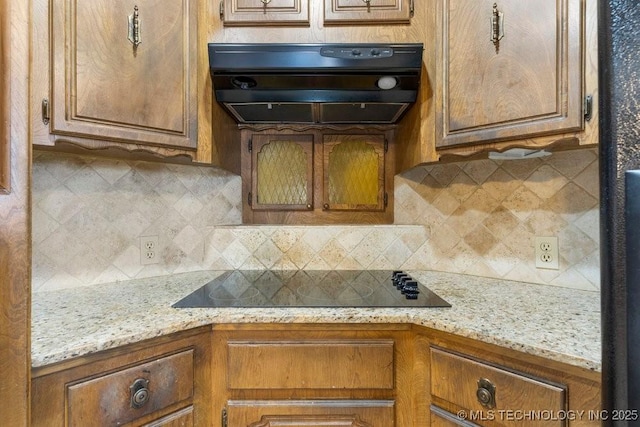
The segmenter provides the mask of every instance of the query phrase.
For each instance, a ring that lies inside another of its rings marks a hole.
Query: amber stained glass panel
[[[257,156],[257,203],[268,205],[300,205],[308,203],[307,186],[307,155],[300,144],[290,141],[283,140],[279,141],[273,141],[263,146]]]
[[[329,156],[328,168],[329,188],[329,204],[360,205],[374,205],[378,204],[379,174],[379,157],[373,146],[363,141],[349,141],[334,146]]]

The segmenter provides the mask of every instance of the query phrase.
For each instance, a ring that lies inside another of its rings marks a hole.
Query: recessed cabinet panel
[[[222,0],[221,18],[225,26],[273,25],[309,25],[309,0]]]
[[[397,23],[409,23],[413,14],[414,0],[324,0],[325,4],[324,19],[324,24],[348,24]]]
[[[273,427],[282,426],[327,427],[333,426],[348,427],[391,427],[395,426],[394,413],[394,402],[385,400],[334,400],[282,401],[254,400],[256,401],[228,401],[228,425],[233,426]]]
[[[130,0],[97,0],[93,1],[55,0],[51,2],[52,14],[51,22],[53,91],[52,98],[52,133],[83,137],[177,147],[195,147],[196,117],[195,77],[197,68],[196,59],[195,0],[152,0],[141,2]]]
[[[471,2],[463,0],[440,0],[439,5],[439,17],[437,74],[436,99],[439,104],[436,113],[437,147],[445,147],[455,145],[508,139],[580,129],[582,125],[582,50],[581,43],[582,13],[580,0],[483,0]]]
[[[227,349],[228,355],[228,371],[227,384],[229,389],[394,389],[394,342],[389,340],[309,340],[307,341],[229,341]]]

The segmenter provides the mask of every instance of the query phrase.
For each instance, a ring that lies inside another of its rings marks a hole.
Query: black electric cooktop
[[[372,270],[282,270],[278,271],[264,270],[235,270],[226,272],[206,284],[173,305],[174,308],[221,307],[451,307],[447,302],[402,271]]]

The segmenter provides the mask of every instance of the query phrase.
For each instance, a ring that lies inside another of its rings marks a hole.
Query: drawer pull
[[[478,381],[478,388],[476,394],[478,401],[483,407],[491,409],[495,407],[496,400],[495,399],[495,387],[491,381],[485,378],[480,378]]]
[[[131,407],[137,409],[143,407],[149,399],[150,395],[150,392],[148,388],[149,380],[141,378],[136,379],[130,387],[131,403]]]

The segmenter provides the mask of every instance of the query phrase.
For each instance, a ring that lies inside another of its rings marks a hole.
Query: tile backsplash
[[[395,225],[375,226],[261,226],[241,225],[241,178],[216,168],[107,159],[51,152],[34,151],[33,178],[33,290],[37,292],[204,269],[393,268],[446,271],[591,290],[599,289],[598,160],[595,148],[555,153],[545,158],[510,161],[483,160],[417,167],[395,177]],[[533,236],[559,237],[560,270],[535,269]],[[140,265],[140,237],[159,235],[158,264]]]

